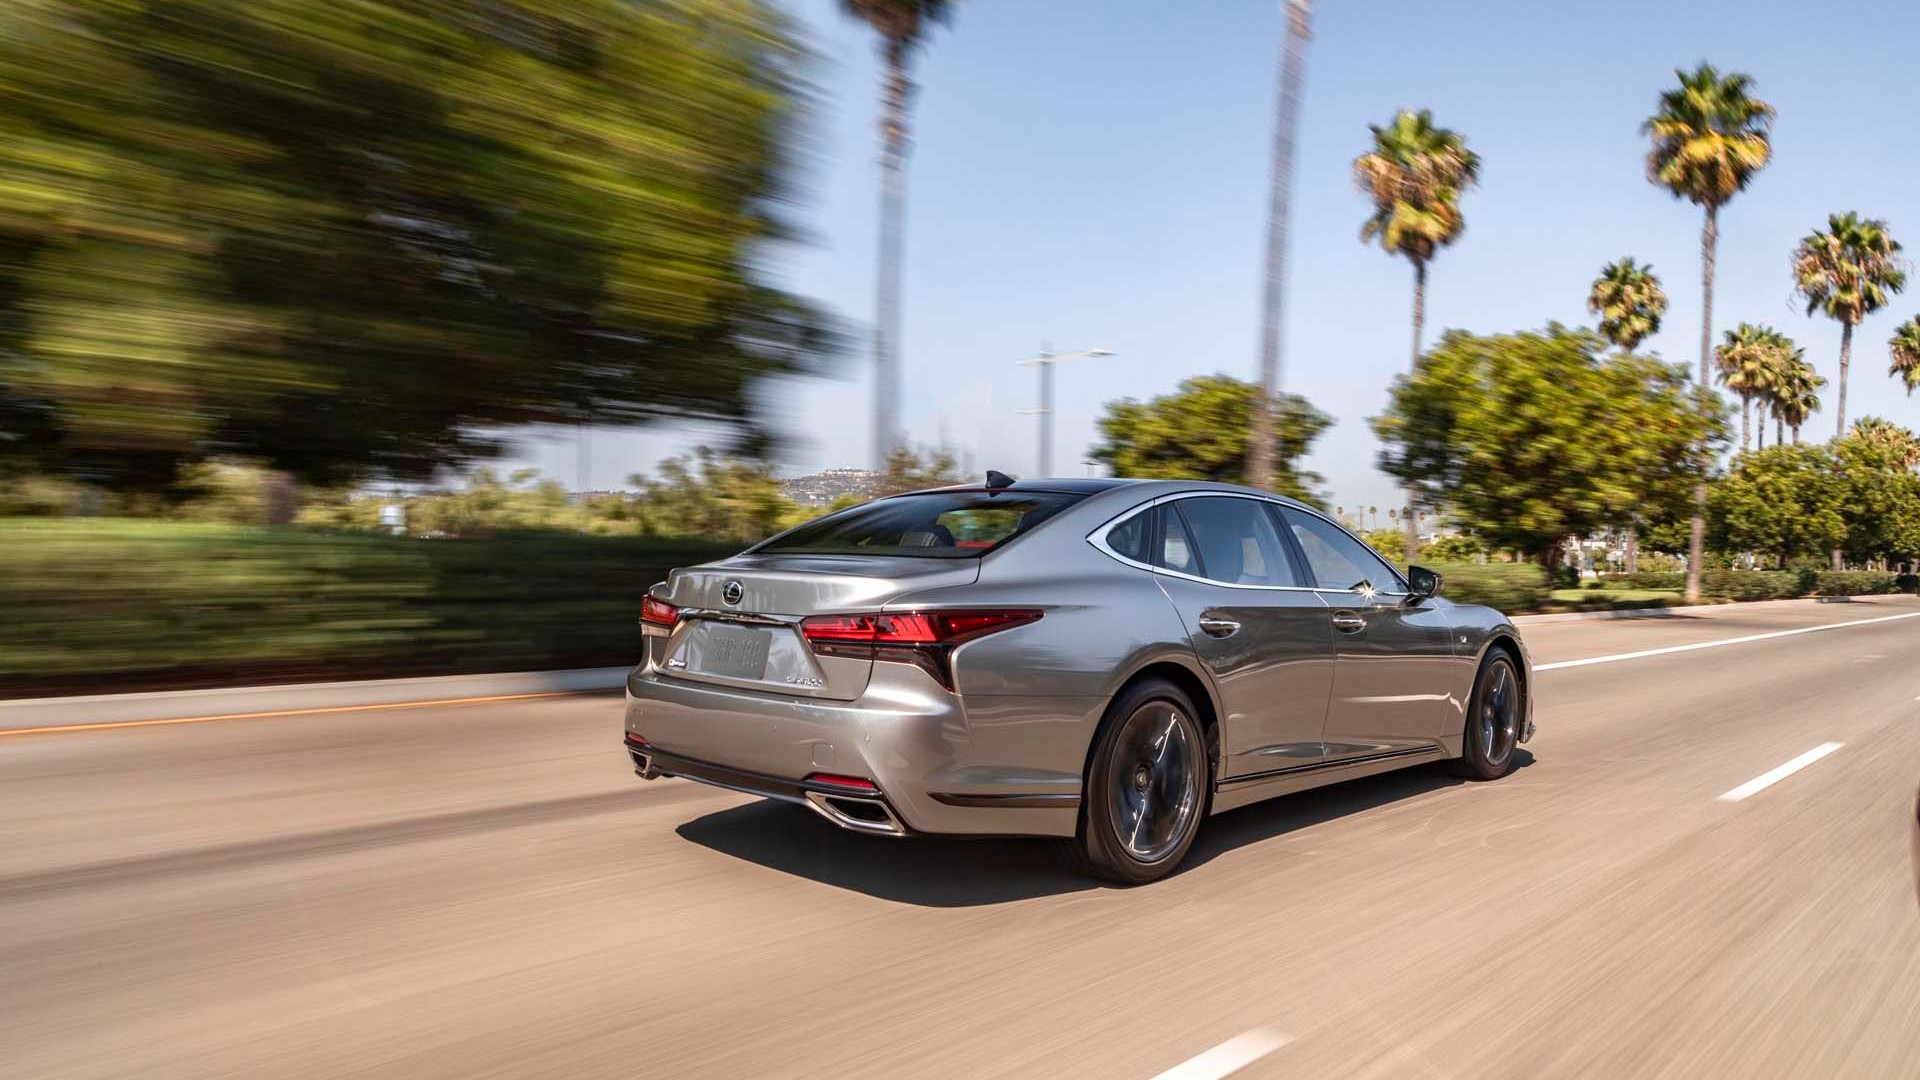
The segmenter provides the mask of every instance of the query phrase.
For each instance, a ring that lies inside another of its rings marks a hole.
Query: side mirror
[[[1429,569],[1418,566],[1410,566],[1408,572],[1409,591],[1408,604],[1420,603],[1440,594],[1443,586],[1443,579],[1441,575]]]

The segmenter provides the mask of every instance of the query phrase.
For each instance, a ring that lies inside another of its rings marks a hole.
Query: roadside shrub
[[[1898,575],[1888,571],[1850,570],[1838,571],[1828,570],[1817,573],[1817,589],[1824,596],[1839,596],[1885,594],[1897,591]]]
[[[0,612],[0,691],[109,689],[118,684],[187,684],[292,678],[349,678],[626,664],[639,653],[637,610],[642,592],[673,568],[731,554],[739,545],[695,541],[532,534],[473,540],[420,540],[355,533],[95,519],[83,521],[15,520],[0,523]]]
[[[1601,579],[1601,587],[1606,589],[1651,590],[1684,589],[1685,573],[1676,571],[1641,571],[1633,573],[1610,574]]]
[[[1901,593],[1915,593],[1920,592],[1920,575],[1906,573],[1897,575],[1895,582],[1895,591]]]
[[[1804,595],[1812,584],[1796,571],[1780,571],[1705,569],[1702,576],[1702,595],[1710,598],[1749,601],[1790,598]]]
[[[1549,588],[1548,576],[1541,566],[1525,563],[1437,563],[1424,564],[1444,576],[1443,595],[1457,602],[1490,606],[1509,614],[1520,613],[1536,609],[1546,601]]]

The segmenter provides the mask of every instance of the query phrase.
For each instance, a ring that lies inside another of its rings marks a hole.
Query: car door
[[[1159,505],[1153,559],[1163,589],[1178,608],[1197,656],[1213,675],[1221,704],[1222,780],[1318,764],[1324,758],[1321,742],[1334,668],[1329,608],[1310,586],[1295,550],[1286,541],[1264,499],[1210,494],[1184,498]]]
[[[1436,743],[1450,717],[1460,715],[1448,699],[1453,662],[1452,629],[1439,602],[1408,603],[1407,587],[1400,575],[1363,543],[1335,523],[1312,512],[1289,506],[1280,511],[1304,556],[1322,599],[1329,604],[1335,655],[1333,685],[1324,736],[1328,761],[1414,751]]]

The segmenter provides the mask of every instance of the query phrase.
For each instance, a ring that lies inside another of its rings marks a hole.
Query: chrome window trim
[[[1221,588],[1258,592],[1344,593],[1352,590],[1309,587],[1230,583],[1144,563],[1118,553],[1106,542],[1110,531],[1137,515],[1158,506],[1192,498],[1219,497],[1253,500],[1275,506],[1289,505],[1273,497],[1252,493],[1224,491],[1192,491],[1165,494],[1124,510],[1090,532],[1086,538],[1091,545],[1119,563],[1155,574],[1168,576]]]

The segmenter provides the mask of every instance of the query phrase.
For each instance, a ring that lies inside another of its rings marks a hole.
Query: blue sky
[[[1321,0],[1310,50],[1296,171],[1284,383],[1337,418],[1308,461],[1337,505],[1392,502],[1366,423],[1407,361],[1411,268],[1356,238],[1365,207],[1349,180],[1349,163],[1397,107],[1428,107],[1483,156],[1482,185],[1466,198],[1467,233],[1432,266],[1428,340],[1446,326],[1489,332],[1587,321],[1583,298],[1599,266],[1625,253],[1653,262],[1673,305],[1650,349],[1676,361],[1697,362],[1700,213],[1644,182],[1642,122],[1677,67],[1705,60],[1748,72],[1779,111],[1774,164],[1722,214],[1715,331],[1743,320],[1769,322],[1795,338],[1824,376],[1836,376],[1839,328],[1793,304],[1787,258],[1795,242],[1838,209],[1888,219],[1895,235],[1920,246],[1920,66],[1911,63],[1920,5],[1886,2],[1825,6],[1780,2],[1348,2]],[[970,0],[922,52],[909,189],[902,421],[915,442],[950,441],[984,467],[1030,475],[1035,463],[1034,373],[1013,363],[1048,342],[1061,352],[1100,345],[1118,356],[1059,368],[1056,472],[1078,474],[1104,401],[1164,393],[1190,374],[1254,372],[1273,84],[1281,16],[1278,0]],[[840,378],[770,386],[768,404],[794,441],[781,466],[790,473],[869,460],[866,332],[872,307],[876,185],[872,148],[876,62],[870,33],[839,15],[835,0],[787,0],[820,62],[800,221],[809,244],[782,259],[780,279],[849,319],[860,339]],[[1886,377],[1885,341],[1899,321],[1920,313],[1920,283],[1857,333],[1849,409],[1920,427],[1920,406]],[[591,484],[605,488],[710,435],[681,428],[595,435]],[[532,440],[517,458],[573,481],[573,443]],[[1806,428],[1827,435],[1831,412]]]

